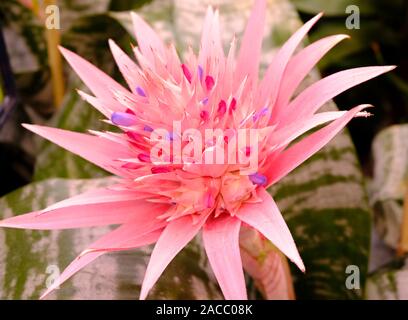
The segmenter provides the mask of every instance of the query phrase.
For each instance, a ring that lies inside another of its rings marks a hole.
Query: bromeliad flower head
[[[202,231],[204,246],[210,263],[226,299],[243,299],[247,297],[239,247],[239,233],[241,225],[245,224],[258,230],[304,272],[305,268],[289,231],[275,202],[266,190],[323,147],[355,116],[366,116],[365,105],[358,106],[346,112],[317,112],[322,105],[343,91],[392,69],[394,67],[363,67],[339,72],[316,82],[292,99],[295,89],[323,55],[347,36],[337,35],[322,39],[293,54],[301,41],[321,15],[317,15],[298,30],[277,53],[260,81],[258,73],[266,7],[265,0],[257,0],[237,54],[234,40],[225,56],[220,39],[218,11],[208,8],[198,56],[191,49],[182,62],[173,46],[164,44],[153,30],[135,13],[133,19],[138,46],[134,49],[138,65],[110,40],[110,47],[114,58],[129,87],[125,88],[76,54],[61,47],[62,53],[94,95],[78,92],[82,97],[100,111],[109,123],[120,128],[121,132],[93,132],[86,134],[39,126],[24,125],[30,130],[79,155],[119,177],[118,182],[108,187],[87,192],[55,204],[45,209],[1,221],[0,226],[37,229],[65,229],[115,224],[120,226],[94,243],[69,265],[60,278],[44,295],[105,252],[130,249],[156,242],[143,282],[140,298],[144,299],[171,260],[198,232]],[[311,129],[328,124],[296,143],[291,142]],[[217,133],[207,136],[209,130]]]

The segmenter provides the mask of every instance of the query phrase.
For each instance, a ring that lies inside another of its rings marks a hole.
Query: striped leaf
[[[408,300],[408,258],[407,256],[394,260],[368,276],[366,292],[366,298],[370,300]]]
[[[364,287],[367,270],[370,227],[370,213],[363,185],[363,180],[353,145],[347,133],[342,133],[326,147],[270,190],[284,214],[306,265],[307,272],[303,276],[293,269],[295,288],[297,298],[350,299],[361,298],[361,290],[348,290],[345,285],[347,265],[355,265],[360,269],[361,287]],[[178,0],[171,1],[157,0],[141,8],[141,14],[148,19],[166,40],[175,36],[181,53],[187,44],[197,47],[201,25],[206,7],[210,1]],[[262,66],[271,60],[276,48],[301,24],[294,9],[287,0],[269,1],[267,16],[267,29],[263,49]],[[223,34],[224,43],[228,43],[235,32],[243,30],[252,2],[248,0],[239,1],[223,0],[218,5],[222,14]],[[260,263],[259,267],[264,270],[269,267],[264,258],[265,251],[259,251],[257,259]],[[318,79],[317,73],[313,72],[303,86]],[[66,173],[75,172],[76,161],[72,161]],[[329,102],[323,109],[328,110],[335,110],[336,106]],[[175,268],[173,275],[180,276],[184,273]],[[91,127],[84,120],[84,128],[78,130],[84,131]],[[251,243],[241,243],[241,247],[246,246],[250,247]],[[55,166],[55,162],[49,162],[48,166]],[[127,268],[132,268],[130,264],[123,263]],[[271,265],[271,272],[276,269]],[[113,282],[112,287],[119,285]],[[98,273],[92,273],[95,278]]]
[[[40,151],[37,156],[34,177],[35,181],[46,179],[50,177],[69,178],[94,178],[106,176],[106,172],[98,167],[46,140],[40,138],[36,138],[37,144]],[[95,130],[102,130],[107,128],[107,124],[104,124],[101,120],[103,116],[84,101],[80,97],[76,91],[72,89],[65,96],[62,106],[52,120],[50,126],[61,128],[69,130],[83,132],[90,128],[95,128]]]
[[[4,30],[13,72],[17,74],[30,74],[43,70],[48,65],[47,58],[47,52],[45,39],[43,35],[44,28],[39,20],[31,10],[23,5],[17,0],[0,1],[0,12],[8,14],[2,14],[2,26]],[[37,83],[39,79],[37,73]]]
[[[83,250],[96,239],[111,229],[106,228],[92,228],[58,231],[40,231],[5,229],[0,229],[0,299],[37,299],[56,275],[60,272]],[[136,250],[107,254],[86,267],[52,294],[49,298],[66,299],[137,299],[152,247],[151,246]],[[173,260],[152,291],[148,298],[161,299],[218,299],[222,297],[216,282],[213,278],[200,241],[194,240]],[[0,219],[42,208],[55,202],[89,189],[106,185],[111,178],[81,180],[51,179],[31,184],[8,195],[0,200]]]
[[[370,203],[375,209],[375,226],[379,234],[386,244],[392,248],[397,249],[401,233],[401,226],[403,214],[403,204],[405,191],[407,187],[408,171],[408,125],[396,125],[387,128],[379,133],[374,140],[372,149],[374,161],[374,175],[369,187]]]

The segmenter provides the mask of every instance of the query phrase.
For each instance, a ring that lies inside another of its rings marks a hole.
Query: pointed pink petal
[[[110,119],[111,116],[114,111],[110,108],[108,104],[107,104],[102,100],[98,98],[88,94],[80,90],[76,90],[82,99],[90,104],[107,118]]]
[[[234,77],[235,60],[236,42],[236,38],[234,37],[231,42],[230,44],[230,48],[226,59],[225,66],[225,70],[223,78],[222,92],[220,93],[224,96],[227,96],[232,92]]]
[[[275,111],[285,107],[298,86],[315,65],[328,51],[341,41],[350,37],[347,35],[334,35],[319,40],[315,42],[303,49],[290,60],[284,73],[279,91],[279,93],[275,108]]]
[[[207,12],[204,23],[201,40],[200,46],[200,50],[198,58],[198,64],[202,67],[204,72],[203,76],[209,75],[216,78],[221,74],[224,66],[224,61],[225,57],[221,40],[221,36],[219,22],[219,14],[218,10],[213,11],[212,7],[208,6]],[[195,57],[192,53],[191,56],[191,62],[194,61]],[[190,63],[191,68],[194,64]]]
[[[140,299],[144,300],[150,290],[156,282],[164,270],[176,255],[191,241],[201,228],[205,222],[209,214],[201,214],[198,221],[193,224],[192,216],[185,216],[170,222],[163,232],[156,244],[151,256],[145,275],[140,294]]]
[[[105,253],[111,251],[123,247],[123,250],[127,250],[131,248],[135,248],[154,243],[160,236],[162,230],[156,230],[157,226],[146,226],[143,230],[139,224],[132,223],[130,224],[122,225],[113,231],[108,233],[99,239],[90,246],[90,250],[86,250],[77,257],[63,272],[60,276],[42,295],[40,299],[43,299],[54,290],[79,271]],[[91,250],[94,249],[100,249],[103,248],[103,250]],[[126,246],[122,246],[125,242]]]
[[[238,211],[236,215],[239,219],[256,229],[260,232],[267,238],[294,263],[298,266],[300,270],[305,271],[305,267],[299,254],[291,234],[275,202],[265,189],[259,187],[258,191],[258,195],[263,201],[259,203],[244,203]]]
[[[253,278],[256,286],[261,292],[264,298],[271,300],[294,300],[295,298],[293,287],[293,283],[286,257],[280,252],[270,247],[269,240],[264,237],[255,229],[251,227],[246,227],[242,226],[240,233],[240,243],[242,262],[244,270]]]
[[[127,201],[118,203],[112,202],[98,204],[80,205],[73,207],[65,207],[47,212],[38,211],[12,217],[0,221],[0,227],[18,228],[23,229],[50,230],[78,228],[96,226],[101,226],[131,222],[145,223],[150,220],[155,220],[158,215],[166,211],[168,205],[159,204],[147,202],[143,200],[135,200],[133,201]]]
[[[236,84],[240,84],[245,77],[248,76],[250,80],[257,81],[261,52],[262,42],[264,31],[266,7],[266,0],[256,0],[256,1],[243,36],[239,54],[237,59],[236,80]]]
[[[278,181],[318,151],[330,141],[337,133],[343,129],[346,125],[356,114],[369,106],[370,105],[360,105],[350,110],[342,116],[325,127],[312,134],[281,153],[271,162],[269,170],[266,174],[270,185]]]
[[[167,51],[167,59],[168,63],[167,67],[170,73],[173,77],[176,83],[180,83],[182,76],[182,70],[180,67],[181,63],[180,58],[178,54],[174,44],[170,44],[170,45]]]
[[[265,105],[267,101],[273,106],[278,95],[283,74],[291,57],[295,50],[311,28],[320,18],[323,15],[320,13],[307,22],[291,36],[276,54],[268,68],[260,85],[260,99],[259,104],[263,106]],[[271,113],[275,116],[276,112]]]
[[[200,49],[198,59],[199,64],[200,64],[203,69],[206,68],[206,64],[207,60],[211,53],[209,46],[212,26],[214,14],[213,8],[210,6],[207,7],[206,15],[204,20],[200,43]],[[203,71],[208,72],[208,69]]]
[[[323,124],[337,119],[345,115],[348,111],[331,111],[327,112],[323,112],[315,114],[309,119],[302,119],[288,125],[272,133],[268,141],[268,145],[275,149],[286,146],[295,139],[312,129]],[[355,117],[366,117],[370,115],[370,114],[364,111],[356,114]]]
[[[227,216],[224,218],[219,217],[206,222],[203,229],[203,239],[206,252],[213,271],[217,279],[225,298],[229,300],[247,300],[247,295],[244,275],[240,253],[239,242],[239,234],[241,222],[238,218]]]
[[[144,82],[140,75],[139,67],[136,64],[113,40],[109,39],[109,45],[112,53],[120,71],[126,81],[132,92],[136,92],[136,88]]]
[[[127,174],[127,171],[121,168],[115,160],[123,158],[125,159],[134,157],[134,156],[127,147],[105,139],[81,133],[75,132],[54,128],[35,125],[23,124],[25,128],[35,133],[69,151],[76,154],[113,174],[122,176]]]
[[[93,65],[76,54],[60,46],[60,50],[62,54],[74,70],[95,96],[104,100],[108,104],[109,104],[114,111],[119,111],[123,112],[127,109],[119,103],[114,97],[113,93],[114,91],[127,93],[128,91],[118,83],[102,71],[97,68]]]
[[[158,35],[137,13],[131,12],[134,30],[137,41],[138,46],[143,56],[147,58],[152,65],[154,65],[155,58],[155,54],[159,54],[163,60],[166,56],[165,46],[163,42]]]
[[[284,263],[288,261],[282,261],[285,257],[278,252],[269,251],[266,257],[262,256],[262,262],[259,261],[258,257],[252,257],[247,251],[242,251],[242,260],[245,271],[255,280],[264,296],[268,300],[294,300],[290,286],[292,279],[287,279],[287,275],[285,271],[285,267]]]
[[[64,200],[58,202],[41,211],[44,213],[57,209],[74,206],[96,204],[106,203],[113,202],[117,203],[125,201],[138,200],[140,195],[137,191],[131,190],[115,190],[113,185],[112,188],[107,187],[98,189],[91,190],[83,193]]]
[[[325,103],[334,97],[350,88],[368,80],[378,76],[395,68],[395,66],[381,66],[379,67],[362,67],[341,71],[324,78],[313,84],[306,89],[295,98],[286,108],[284,119],[281,120],[283,124],[312,115]]]

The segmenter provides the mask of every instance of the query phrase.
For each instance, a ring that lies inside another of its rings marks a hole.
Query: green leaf
[[[403,209],[404,193],[407,187],[408,171],[408,124],[403,125],[395,125],[387,128],[382,131],[375,137],[372,148],[374,163],[374,173],[373,178],[369,186],[369,191],[370,202],[375,210],[375,226],[380,236],[386,244],[392,248],[397,249],[401,233],[401,228],[403,213]]]
[[[102,14],[108,11],[110,4],[111,0],[100,0],[96,1],[92,0],[59,0],[58,5],[61,16],[61,28],[63,32],[70,32],[70,29],[74,23],[75,24],[77,20],[86,17],[95,15]]]
[[[129,45],[131,39],[125,29],[114,19],[106,13],[98,13],[100,14],[95,14],[80,16],[75,20],[71,22],[69,29],[66,29],[62,36],[62,42],[63,46],[67,47],[108,73],[112,74],[115,66],[114,61],[109,49],[108,40],[111,38],[122,45]]]
[[[362,54],[365,52],[371,52],[371,46],[379,40],[377,39],[382,39],[382,44],[390,44],[398,40],[392,32],[389,27],[379,24],[376,18],[365,18],[363,27],[359,29],[347,29],[343,20],[333,19],[327,19],[317,28],[313,29],[309,37],[311,42],[318,40],[324,37],[336,34],[346,34],[350,36],[350,38],[342,42],[329,52],[318,64],[320,70],[325,70],[332,66],[340,66],[344,68],[349,68],[355,66],[356,64],[355,60],[351,60],[351,58],[355,58]]]
[[[338,0],[334,1],[320,0],[291,0],[292,2],[299,11],[311,14],[316,14],[323,11],[325,15],[330,16],[345,16],[351,14],[346,12],[346,8],[351,5],[358,7],[359,11],[362,15],[372,14],[374,11],[374,7],[370,1],[360,0],[355,0],[351,1],[347,0]]]
[[[0,1],[0,12],[8,13],[2,15],[2,22],[5,34],[6,43],[9,44],[8,48],[11,65],[14,73],[21,74],[35,72],[48,65],[47,58],[47,51],[45,39],[43,34],[44,28],[38,19],[31,10],[24,6],[17,0]]]
[[[358,266],[360,272],[361,288],[364,288],[367,271],[370,240],[370,209],[367,202],[362,175],[353,146],[348,133],[343,132],[324,148],[295,170],[270,190],[283,214],[293,235],[306,267],[306,273],[302,274],[292,264],[292,268],[295,278],[295,286],[296,296],[301,299],[360,299],[364,293],[360,290],[348,290],[345,285],[347,266],[352,265]],[[334,104],[330,103],[325,106],[326,110],[333,110]]]
[[[123,0],[119,1],[111,1],[109,9],[113,11],[121,11],[134,10],[138,9],[147,3],[153,1],[151,0]]]
[[[0,12],[8,14],[2,14],[2,30],[4,34],[7,49],[10,62],[17,84],[22,102],[27,96],[31,99],[28,101],[37,107],[35,108],[41,108],[41,103],[48,99],[52,99],[49,93],[43,89],[49,80],[50,76],[48,65],[48,58],[47,49],[43,25],[30,9],[24,6],[18,0],[10,0],[6,1],[0,1]],[[40,101],[34,101],[38,97]]]
[[[46,288],[46,284],[58,269],[60,273],[78,254],[97,238],[111,230],[109,227],[57,231],[39,231],[8,229],[0,228],[0,245],[2,249],[0,257],[0,299],[37,299]],[[137,299],[152,248],[151,246],[135,250],[107,254],[86,267],[52,294],[49,298],[68,299]],[[156,299],[218,299],[222,296],[212,275],[200,241],[194,239],[170,264],[148,297]],[[31,184],[0,199],[0,219],[34,210],[38,210],[58,201],[92,188],[98,187],[111,183],[111,177],[106,178],[83,180],[51,179]]]
[[[52,177],[67,178],[95,178],[107,175],[106,171],[79,157],[42,138],[38,138],[40,151],[36,159],[36,163],[34,175],[34,180],[38,181]],[[49,125],[53,127],[74,131],[84,132],[89,128],[97,130],[104,130],[109,126],[101,121],[103,117],[101,114],[86,102],[82,100],[75,90],[70,90],[69,94],[66,95],[63,104]]]
[[[174,32],[174,21],[172,17],[173,15],[174,5],[173,1],[157,0],[146,3],[141,7],[139,8],[138,13],[140,15],[153,27],[153,29],[160,33],[161,37],[166,41],[170,40],[175,41],[176,34]],[[108,15],[114,19],[122,25],[122,26],[135,41],[135,37],[130,11],[126,11],[109,12]]]
[[[366,291],[366,298],[370,300],[408,300],[408,289],[407,285],[408,277],[408,257],[406,256],[394,260],[368,276]]]
[[[112,38],[120,43],[124,42],[129,43],[131,39],[118,22],[107,15],[102,14],[81,16],[78,12],[79,18],[70,22],[70,29],[64,32],[62,40],[64,45],[75,51],[86,59],[98,66],[109,74],[116,76],[114,60],[108,46],[108,39]],[[38,157],[37,155],[34,177],[36,181],[51,177],[70,178],[94,178],[106,175],[105,171],[75,155],[43,139],[40,139]],[[73,131],[85,132],[89,129],[100,130],[113,129],[101,120],[105,118],[90,105],[82,100],[74,88],[79,88],[84,91],[88,91],[71,69],[68,69],[69,77],[69,83],[66,95],[62,104],[47,125]],[[89,8],[84,7],[84,12],[89,12]]]

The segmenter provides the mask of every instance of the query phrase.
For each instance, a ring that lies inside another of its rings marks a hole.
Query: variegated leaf
[[[361,292],[347,289],[345,285],[347,265],[359,266],[363,288],[367,269],[370,223],[370,216],[364,189],[362,176],[352,143],[347,133],[343,133],[322,150],[271,190],[275,197],[287,220],[305,263],[307,271],[304,276],[294,270],[296,297],[301,298],[353,298],[361,298]],[[171,3],[171,10],[168,12],[169,1],[157,0],[142,8],[141,12],[144,17],[151,15],[149,21],[156,21],[153,26],[159,30],[163,30],[163,38],[171,38],[174,34],[181,51],[188,44],[196,45],[199,39],[200,23],[203,19],[206,6],[214,1],[176,0]],[[265,35],[263,65],[270,61],[277,47],[301,24],[294,9],[287,0],[269,1],[267,16],[268,29]],[[221,18],[223,26],[223,40],[228,44],[234,32],[243,30],[252,4],[250,0],[241,1],[223,0],[216,3],[222,13]],[[314,72],[304,85],[316,80],[318,76]],[[328,103],[324,109],[336,109],[334,103]],[[172,29],[167,27],[169,21],[173,22]],[[89,128],[87,123],[83,130]],[[164,4],[163,11],[159,11]]]
[[[387,128],[379,133],[374,140],[372,149],[374,161],[374,172],[373,179],[369,186],[369,191],[370,203],[375,209],[375,225],[379,234],[387,245],[395,249],[397,248],[401,233],[401,227],[403,212],[403,206],[404,196],[406,192],[408,175],[408,125],[396,125]]]
[[[51,177],[68,178],[95,178],[107,175],[106,171],[65,150],[54,144],[39,137],[36,141],[40,151],[37,156],[34,177],[35,181],[46,179]],[[84,132],[89,128],[100,130],[109,127],[101,121],[103,116],[82,99],[72,87],[65,97],[62,105],[52,120],[49,125],[55,127],[62,128],[68,130]]]
[[[0,12],[2,12],[2,26],[4,29],[5,37],[13,71],[15,74],[27,74],[39,71],[48,65],[47,58],[46,43],[43,35],[44,27],[39,20],[30,9],[26,7],[17,0],[0,1]],[[39,79],[37,73],[37,83]]]
[[[0,229],[0,299],[37,299],[51,281],[83,250],[96,239],[110,230],[110,227],[100,227],[58,231],[41,231],[6,229]],[[54,299],[137,299],[152,248],[151,246],[142,249],[107,254],[86,267],[65,283],[49,297]],[[222,297],[199,241],[194,240],[174,259],[151,292],[148,298],[163,299],[218,299]],[[33,210],[41,209],[55,202],[89,189],[106,185],[111,178],[81,180],[51,179],[31,184],[8,195],[0,200],[0,219]]]
[[[362,290],[348,290],[345,285],[347,265],[355,265],[359,268],[361,277],[361,288],[364,287],[368,264],[368,256],[370,240],[370,209],[367,202],[363,178],[352,142],[348,133],[344,131],[323,149],[270,190],[284,215],[292,232],[306,266],[306,274],[302,274],[293,267],[296,297],[302,299],[308,298],[333,299],[358,299],[362,297]],[[267,26],[263,46],[262,66],[271,61],[276,48],[301,25],[296,12],[288,0],[269,0],[266,18]],[[192,44],[197,47],[200,30],[198,21],[202,21],[206,6],[214,1],[176,1],[173,20],[175,23],[175,33],[178,39],[183,39],[184,45]],[[228,43],[234,34],[243,30],[253,2],[249,0],[240,1],[220,0],[215,3],[220,9],[224,43]],[[320,78],[315,70],[303,84],[302,88]],[[329,102],[321,110],[336,110],[337,108],[333,102]]]
[[[370,300],[408,300],[408,257],[405,256],[404,258],[400,258],[393,261],[368,276],[366,289],[366,298]]]

